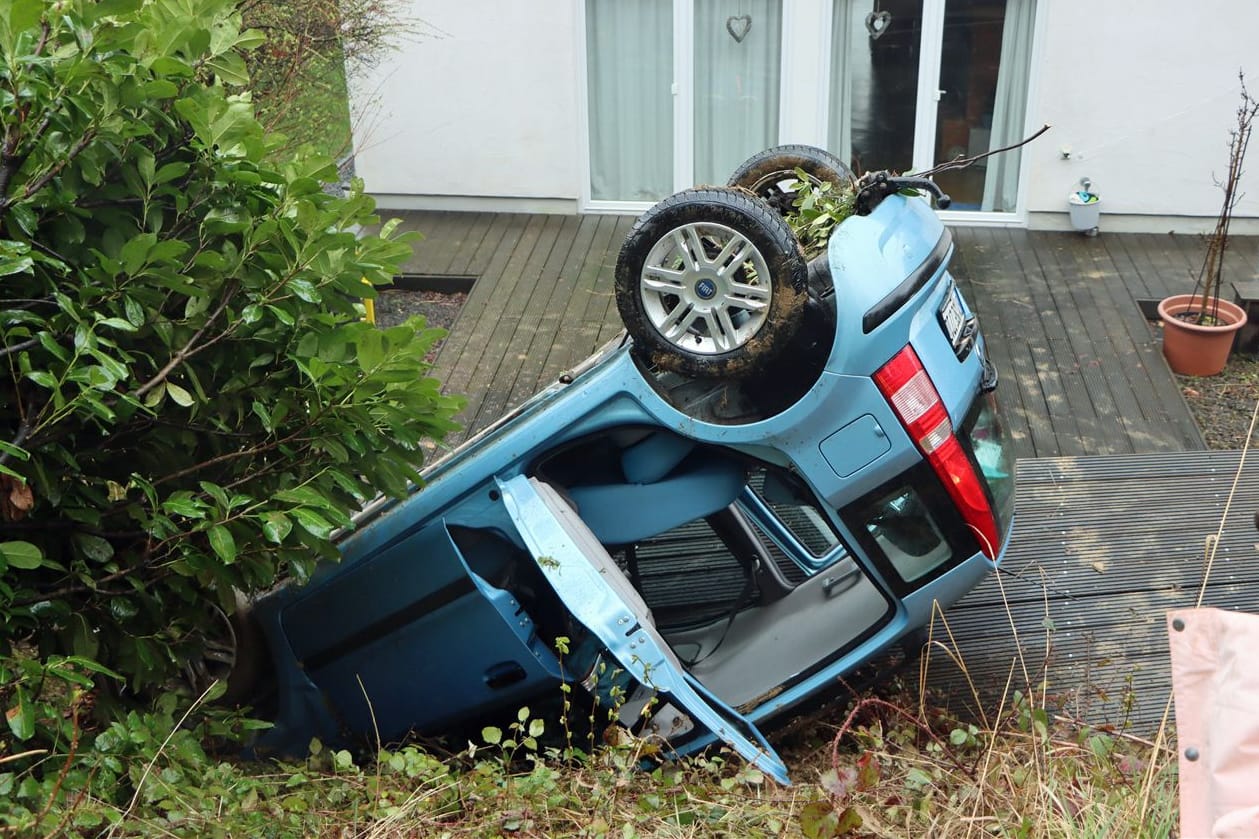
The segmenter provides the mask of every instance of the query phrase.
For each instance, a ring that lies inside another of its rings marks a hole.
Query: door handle
[[[862,572],[857,568],[851,568],[847,572],[823,578],[821,585],[824,595],[829,598],[840,594],[856,585]]]

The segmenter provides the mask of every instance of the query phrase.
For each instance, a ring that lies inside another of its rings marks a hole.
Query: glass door
[[[886,168],[900,171],[923,170],[952,159],[977,155],[1018,142],[1023,137],[1035,15],[1035,0],[834,0],[832,11],[829,147],[859,173]],[[978,162],[965,170],[942,173],[936,179],[953,199],[954,211],[1014,212],[1017,208],[1020,155],[1015,150]]]
[[[970,157],[1017,143],[1023,139],[1035,8],[1034,0],[949,0],[945,5],[940,55],[939,87],[933,160],[937,163],[961,157]],[[942,173],[935,179],[953,199],[954,210],[1016,211],[1020,151],[1010,151],[982,160],[963,170]]]
[[[923,0],[834,0],[832,24],[830,123],[830,149],[859,173],[882,169],[905,171],[913,168],[923,21]]]
[[[652,202],[694,184],[724,184],[737,166],[754,153],[777,144],[780,118],[783,4],[777,0],[586,0],[584,5],[590,201],[616,210],[615,202]]]
[[[674,69],[673,0],[637,0],[631,4],[615,0],[588,0],[585,11],[587,64],[587,93],[590,177],[590,197],[597,201],[654,201],[674,191],[674,104],[673,89]]]
[[[583,0],[584,12],[589,181],[583,197],[587,210],[638,211],[673,192],[697,184],[722,184],[743,160],[783,139],[830,148],[859,173],[872,170],[922,171],[960,155],[966,157],[1014,144],[1023,138],[1037,0]],[[937,178],[961,212],[1009,213],[1018,209],[1020,153],[1008,152]]]
[[[781,77],[782,3],[777,0],[694,0],[694,161],[693,184],[725,184],[735,168],[753,154],[777,144]]]

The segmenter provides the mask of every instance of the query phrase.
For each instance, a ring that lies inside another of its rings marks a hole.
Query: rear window
[[[845,508],[841,514],[863,548],[897,594],[903,595],[926,584],[978,551],[978,544],[966,528],[947,493],[930,467],[924,461]]]

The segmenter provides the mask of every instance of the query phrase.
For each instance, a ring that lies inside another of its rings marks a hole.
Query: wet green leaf
[[[229,529],[221,525],[214,525],[208,530],[209,541],[214,552],[226,563],[230,564],[235,561],[237,554],[236,543]]]
[[[9,567],[25,570],[30,570],[38,568],[43,564],[43,556],[39,548],[30,542],[22,541],[0,542],[0,555]]]

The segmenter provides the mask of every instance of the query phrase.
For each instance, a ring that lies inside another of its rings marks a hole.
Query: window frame
[[[831,67],[833,0],[783,0],[778,144],[801,143],[829,148],[830,74],[816,69]],[[675,77],[672,88],[674,112],[673,184],[675,192],[694,185],[694,0],[673,0],[673,62]],[[586,0],[573,0],[577,92],[579,181],[578,212],[592,214],[641,214],[655,202],[596,199],[592,197],[589,96],[589,54],[586,42]],[[930,168],[934,149],[946,0],[925,0],[914,145],[914,169]],[[1031,155],[1023,154],[1020,163],[1017,209],[1013,212],[977,211],[939,211],[940,219],[947,224],[1000,227],[1025,227],[1028,222],[1027,198]],[[1033,28],[1024,134],[1031,133],[1042,71],[1041,56],[1049,0],[1038,0]]]

